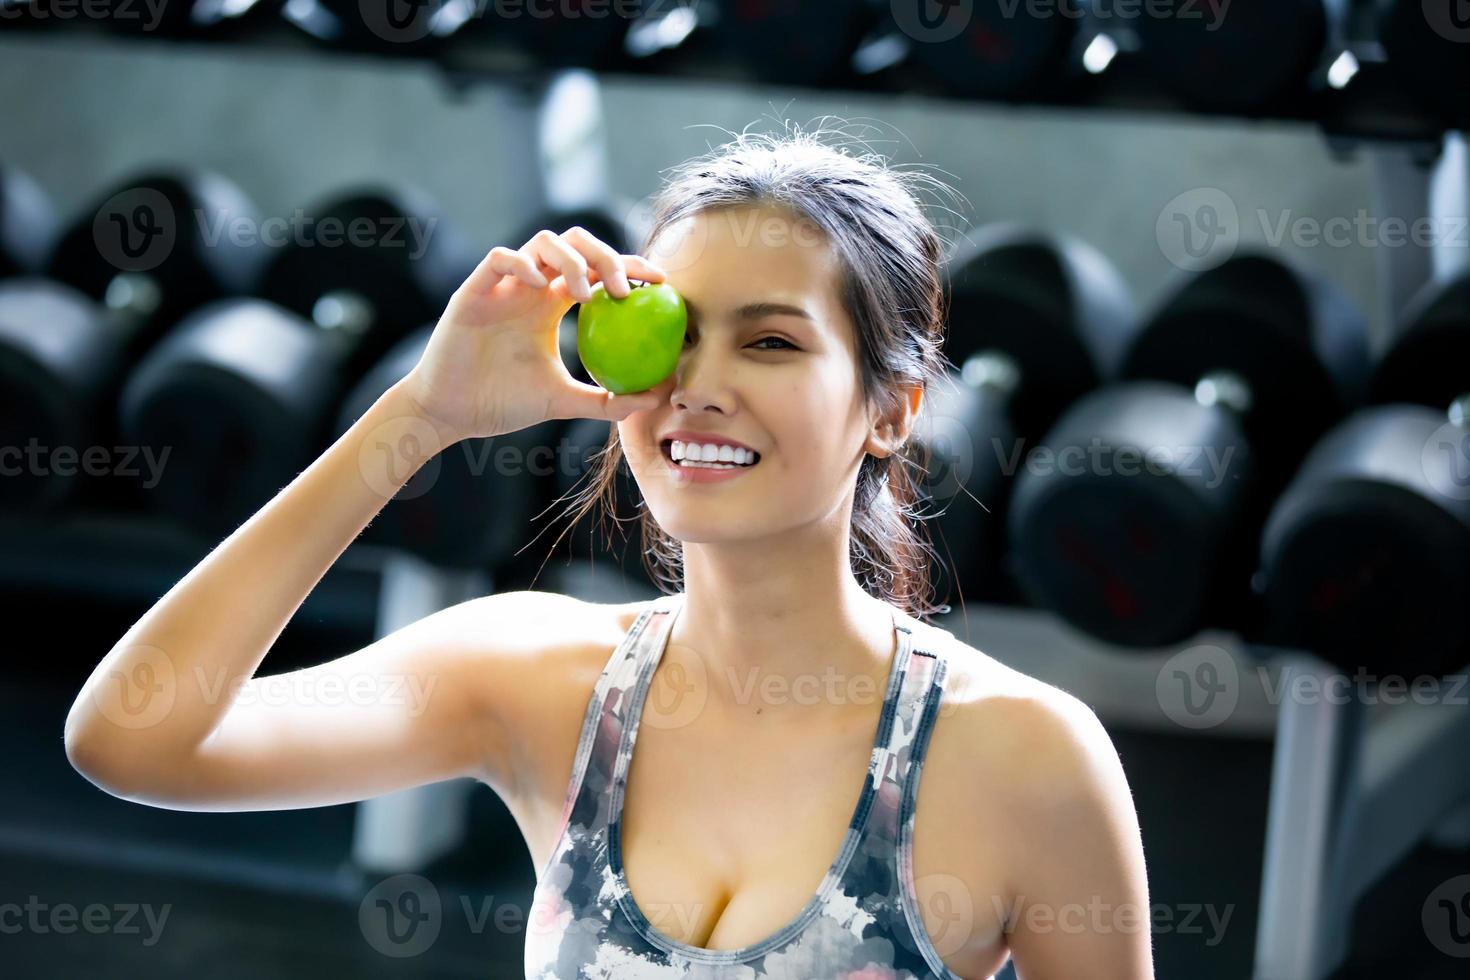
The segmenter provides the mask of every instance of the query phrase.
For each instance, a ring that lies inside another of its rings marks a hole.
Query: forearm
[[[187,752],[204,742],[228,710],[233,693],[252,676],[288,622],[334,562],[421,465],[446,446],[448,439],[425,420],[399,383],[387,391],[316,460],[182,578],[131,627],[91,673],[67,717],[65,733],[68,752],[95,758],[117,751]]]

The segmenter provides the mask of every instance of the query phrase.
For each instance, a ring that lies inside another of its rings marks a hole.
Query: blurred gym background
[[[1073,693],[1097,710],[1122,754],[1143,823],[1159,978],[1462,978],[1470,967],[1470,688],[1470,242],[1465,128],[1470,118],[1470,5],[1463,0],[870,0],[424,1],[270,0],[0,0],[0,573],[8,631],[0,724],[8,748],[0,792],[0,969],[7,976],[518,977],[534,869],[512,820],[484,784],[454,781],[346,807],[203,815],[137,806],[100,793],[66,764],[61,724],[81,681],[140,613],[308,463],[415,361],[448,294],[485,250],[576,223],[629,250],[662,169],[752,126],[861,120],[874,149],[947,179],[971,205],[948,224],[954,392],[929,403],[930,496],[949,612],[934,621],[995,657]],[[538,588],[614,603],[657,595],[630,548],[555,521],[607,428],[581,420],[449,449],[403,490],[311,594],[264,664],[274,674],[336,657],[437,608],[492,589]],[[383,905],[412,899],[431,928],[406,941],[384,925]],[[566,333],[567,366],[587,381]]]

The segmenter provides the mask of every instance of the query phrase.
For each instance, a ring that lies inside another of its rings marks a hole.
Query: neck
[[[867,594],[851,574],[844,537],[840,556],[828,555],[797,540],[788,540],[774,554],[770,543],[684,544],[686,591],[669,639],[669,657],[704,673],[710,699],[719,708],[742,714],[801,714],[825,706],[840,708],[880,703],[897,644],[894,607]]]

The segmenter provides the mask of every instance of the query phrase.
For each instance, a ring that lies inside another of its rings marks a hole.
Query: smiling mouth
[[[742,464],[715,461],[709,462],[700,461],[689,466],[688,469],[701,469],[728,470],[752,468],[763,459],[760,453],[750,450],[754,457],[753,462]],[[683,467],[685,464],[684,460],[675,460],[672,456],[672,440],[663,440],[659,443],[661,454],[670,464],[677,467]]]

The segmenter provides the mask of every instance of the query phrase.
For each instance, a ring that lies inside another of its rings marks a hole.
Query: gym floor
[[[0,896],[9,904],[0,923],[24,916],[47,926],[4,931],[4,975],[25,978],[76,977],[312,977],[327,974],[415,978],[522,978],[522,911],[529,906],[535,871],[511,818],[488,787],[477,786],[471,797],[471,838],[423,873],[440,896],[439,934],[411,957],[384,954],[358,919],[377,877],[358,874],[348,861],[353,821],[352,806],[255,813],[193,813],[149,808],[107,796],[74,772],[65,758],[61,735],[66,712],[85,673],[86,656],[112,642],[142,610],[95,609],[82,616],[64,597],[10,596],[6,623],[76,623],[67,640],[75,661],[27,671],[21,653],[40,647],[22,641],[11,647],[18,683],[0,690],[0,716],[10,721],[3,810],[0,814]],[[1235,980],[1251,975],[1271,756],[1271,742],[1256,738],[1199,738],[1113,728],[1109,731],[1122,757],[1138,808],[1149,867],[1157,977]],[[1470,855],[1422,845],[1370,893],[1357,910],[1351,960],[1332,980],[1390,976],[1398,980],[1444,980],[1463,976],[1463,966],[1432,948],[1419,921],[1423,896],[1451,875],[1470,872]],[[292,626],[273,655],[278,664],[309,663],[330,647],[366,638],[315,635]]]

